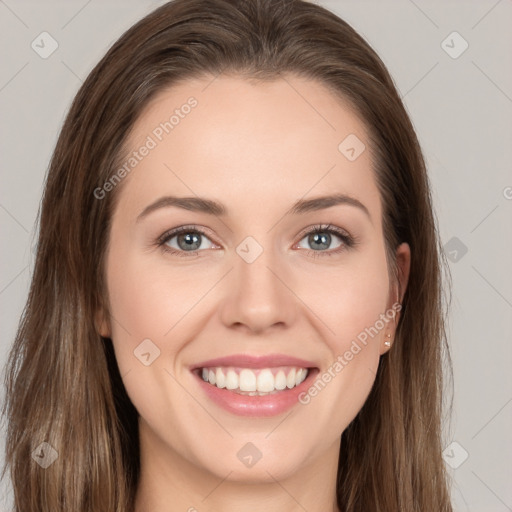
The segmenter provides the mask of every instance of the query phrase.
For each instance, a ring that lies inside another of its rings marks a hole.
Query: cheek
[[[186,321],[180,323],[197,299],[200,292],[189,279],[178,276],[176,272],[167,272],[164,266],[157,267],[153,264],[148,264],[148,257],[125,254],[121,257],[115,257],[124,251],[118,251],[109,258],[108,286],[111,314],[111,333],[117,363],[128,395],[141,416],[154,420],[165,412],[168,422],[176,410],[183,409],[186,405],[182,391],[171,375],[175,375],[174,363],[180,351],[186,343],[187,337],[182,328],[186,328]],[[174,399],[169,399],[169,393]]]
[[[322,300],[320,294],[315,294],[314,299],[323,312],[319,314],[329,327],[324,339],[329,348],[331,358],[301,400],[303,404],[310,408],[308,412],[322,424],[329,424],[329,432],[333,437],[344,430],[362,408],[374,382],[380,358],[380,342],[390,319],[382,320],[386,313],[389,287],[388,271],[383,247],[357,260],[355,264],[341,268],[316,282],[324,284],[325,293]]]
[[[323,332],[332,352],[337,354],[342,353],[350,347],[350,342],[373,326],[379,319],[381,314],[385,313],[389,297],[389,280],[384,248],[377,245],[373,250],[353,254],[339,265],[319,268],[306,280],[302,275],[296,285],[302,290],[301,295],[305,303],[318,317],[324,325]],[[359,338],[365,338],[363,333]]]
[[[129,248],[124,256],[117,259],[113,253],[109,262],[108,285],[110,302],[112,313],[119,321],[124,320],[126,329],[136,336],[162,338],[205,292],[210,279],[208,279],[208,269],[200,274],[188,268],[181,268],[175,264],[165,261],[165,256],[149,256],[143,253],[130,255]]]
[[[171,343],[175,338],[171,332],[176,324],[184,317],[201,292],[192,280],[177,276],[176,272],[168,273],[165,268],[156,268],[145,261],[143,256],[116,258],[113,253],[109,260],[108,285],[110,306],[112,337],[120,369],[128,370],[134,364],[134,352],[143,340],[151,340],[168,362],[171,353],[179,349],[176,343]]]
[[[385,316],[388,302],[389,282],[388,272],[383,245],[353,257],[350,264],[342,265],[335,269],[324,269],[316,274],[315,286],[309,288],[310,292],[305,299],[321,320],[323,325],[324,341],[328,348],[330,357],[303,399],[303,404],[311,404],[312,416],[328,422],[327,416],[331,414],[330,427],[333,435],[342,431],[361,409],[373,385],[380,358],[380,343],[386,327],[391,320]]]

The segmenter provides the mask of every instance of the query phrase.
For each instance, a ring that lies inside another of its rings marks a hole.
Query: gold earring
[[[389,339],[384,342],[385,346],[389,347],[391,346],[391,342],[390,340],[391,336],[389,333],[386,335]]]

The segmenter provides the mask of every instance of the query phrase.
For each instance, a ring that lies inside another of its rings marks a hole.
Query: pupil
[[[185,242],[185,248],[189,248],[195,249],[199,248],[200,245],[199,236],[198,234],[194,234],[186,233],[188,234],[180,235],[178,238],[178,242],[179,244],[181,240]],[[180,243],[180,248],[184,248]],[[192,247],[195,243],[197,246]]]
[[[311,234],[310,241],[311,245],[313,245],[313,243],[319,243],[324,246],[321,248],[328,248],[330,244],[329,243],[331,238],[329,234],[322,234],[316,233],[312,235]]]

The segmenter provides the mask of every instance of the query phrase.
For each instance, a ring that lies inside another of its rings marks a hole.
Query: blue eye
[[[323,256],[332,256],[355,245],[355,240],[345,231],[332,225],[318,225],[306,232],[299,244],[304,240],[313,249],[307,249],[308,254],[314,257]],[[333,241],[333,236],[339,240],[338,244],[330,250],[323,250],[325,249],[329,249]]]
[[[330,229],[315,228],[314,230],[309,232],[301,241],[307,239],[307,243],[314,249],[329,249],[333,241],[333,236],[339,240],[342,240],[338,244],[334,249],[338,248],[344,244],[346,245],[350,245],[350,240],[348,236],[340,233],[336,230]]]
[[[344,230],[331,225],[317,225],[303,233],[303,237],[299,242],[298,246],[306,250],[308,254],[314,257],[323,256],[331,256],[339,253],[355,245],[355,239]],[[166,252],[180,256],[197,256],[200,250],[218,247],[208,237],[204,231],[196,226],[182,226],[166,232],[157,240],[158,245]],[[311,249],[305,248],[300,245],[304,239]],[[337,239],[337,245],[332,249],[331,244]]]
[[[205,233],[199,229],[186,226],[182,226],[164,234],[159,240],[159,245],[161,245],[165,251],[184,256],[192,254],[196,255],[199,249],[207,249],[208,247],[203,242],[208,239]]]

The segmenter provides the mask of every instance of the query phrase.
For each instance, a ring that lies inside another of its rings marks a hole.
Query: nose
[[[289,328],[294,321],[297,313],[297,298],[289,284],[290,278],[283,261],[278,261],[274,252],[264,248],[262,253],[252,262],[241,257],[238,253],[234,255],[234,267],[227,277],[224,284],[224,298],[221,304],[220,317],[226,327],[259,334],[271,329],[282,328]]]

